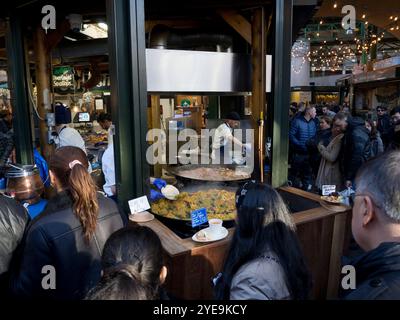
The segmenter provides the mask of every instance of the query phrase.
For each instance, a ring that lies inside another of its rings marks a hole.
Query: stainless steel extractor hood
[[[154,93],[172,92],[175,93],[224,93],[241,94],[251,92],[251,56],[233,53],[178,50],[152,49],[146,49],[147,91]],[[271,61],[270,56],[267,56],[267,85],[266,92],[270,91],[271,69]]]

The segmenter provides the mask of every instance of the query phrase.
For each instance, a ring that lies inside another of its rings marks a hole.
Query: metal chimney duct
[[[198,49],[204,48],[207,51],[211,51],[211,47],[214,51],[223,52],[232,52],[233,40],[231,36],[224,34],[212,33],[194,29],[176,29],[174,30],[164,25],[157,25],[150,31],[150,36],[149,47],[156,49],[179,49],[183,50]]]

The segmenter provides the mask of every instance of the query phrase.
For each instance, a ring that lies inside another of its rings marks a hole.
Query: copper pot
[[[39,202],[42,194],[44,190],[44,185],[41,179],[38,168],[32,165],[27,165],[21,166],[17,165],[9,169],[6,174],[7,184],[6,193],[20,202],[32,204]]]

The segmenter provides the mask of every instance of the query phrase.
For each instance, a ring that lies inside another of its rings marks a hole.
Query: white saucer
[[[207,231],[209,232],[210,228],[209,227],[204,229],[203,229],[198,232],[194,235],[193,234],[192,240],[196,242],[205,243],[221,240],[225,238],[229,233],[227,229],[223,227],[220,233],[214,234],[215,233],[207,233]],[[197,238],[198,233],[202,231],[205,232],[206,232],[208,236],[207,239],[201,239]]]
[[[164,197],[170,200],[176,200],[176,199],[179,194],[180,193],[178,189],[172,185],[167,185],[161,189],[161,193],[165,196]]]
[[[134,214],[130,214],[129,216],[129,220],[140,223],[152,221],[154,219],[154,215],[148,212],[149,211],[146,211],[142,212]]]

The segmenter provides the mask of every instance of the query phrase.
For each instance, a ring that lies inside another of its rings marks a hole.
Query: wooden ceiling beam
[[[55,31],[51,31],[46,37],[46,48],[47,52],[49,52],[54,48],[57,46],[57,45],[70,30],[71,28],[70,24],[68,19],[65,19],[58,25]]]
[[[236,11],[234,10],[217,10],[218,14],[239,34],[250,44],[252,43],[252,30],[251,23],[244,17]]]

